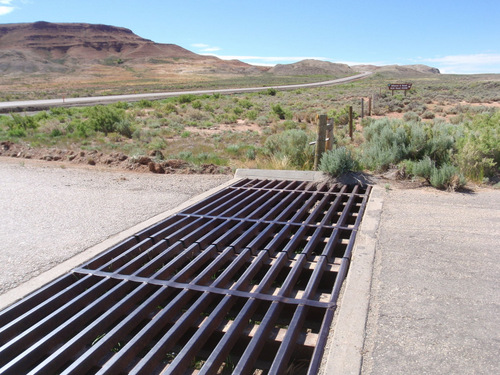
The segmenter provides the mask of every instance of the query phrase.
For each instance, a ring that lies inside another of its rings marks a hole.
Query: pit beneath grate
[[[0,313],[0,374],[120,374],[124,373],[137,374],[252,374],[317,373],[332,320],[341,284],[347,272],[356,234],[370,193],[370,187],[320,184],[310,182],[244,179],[177,214],[139,232]]]

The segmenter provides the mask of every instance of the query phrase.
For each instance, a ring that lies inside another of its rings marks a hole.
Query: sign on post
[[[404,90],[405,95],[406,97],[406,91],[411,89],[412,85],[411,83],[406,83],[402,84],[388,84],[388,88],[392,91],[392,95],[394,95],[394,90]]]

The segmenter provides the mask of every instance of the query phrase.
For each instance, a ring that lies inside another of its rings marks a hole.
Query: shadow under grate
[[[0,313],[0,374],[39,373],[82,374],[192,374],[222,374],[226,373],[249,374],[317,373],[342,282],[346,275],[356,234],[370,193],[370,187],[318,184],[307,182],[245,179],[238,182],[177,214],[154,225],[127,239]]]

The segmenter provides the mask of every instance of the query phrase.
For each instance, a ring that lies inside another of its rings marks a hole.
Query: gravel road
[[[231,179],[232,175],[160,175],[75,168],[66,168],[62,165],[40,164],[33,161],[23,161],[0,158],[0,295],[22,283],[115,234],[167,210],[172,209],[192,197],[219,185]]]

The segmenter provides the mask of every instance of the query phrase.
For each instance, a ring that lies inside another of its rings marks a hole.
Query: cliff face
[[[12,24],[0,25],[0,52],[13,51],[31,52],[47,59],[64,59],[73,58],[85,62],[108,58],[112,56],[123,59],[132,58],[177,58],[200,59],[199,55],[173,44],[158,44],[135,35],[130,29],[111,26],[78,23],[72,24],[65,24],[42,22],[27,24]]]

